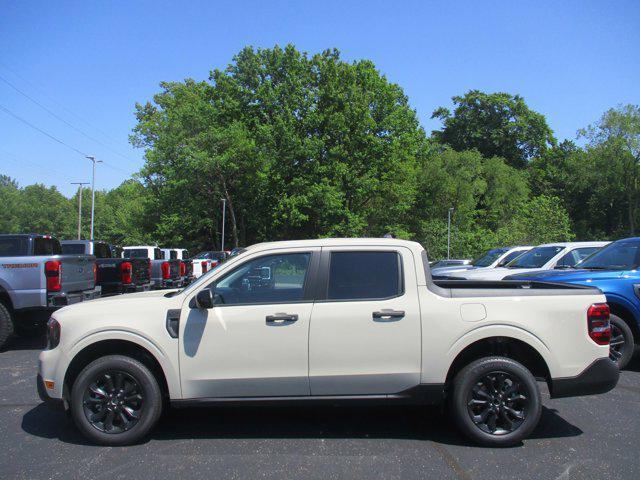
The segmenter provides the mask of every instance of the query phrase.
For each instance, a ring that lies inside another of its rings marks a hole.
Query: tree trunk
[[[236,218],[235,211],[232,199],[228,191],[226,181],[223,175],[219,174],[220,182],[221,180],[222,187],[229,211],[229,216],[231,220],[232,234],[233,244],[234,248],[238,247],[238,236],[237,223]]]

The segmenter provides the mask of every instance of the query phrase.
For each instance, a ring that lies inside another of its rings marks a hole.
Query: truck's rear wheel
[[[628,364],[632,357],[634,352],[634,338],[632,330],[624,320],[616,315],[612,314],[610,316],[611,329],[612,331],[610,346],[610,357],[618,366],[621,370]]]
[[[98,358],[84,368],[73,384],[71,398],[71,412],[74,422],[84,435],[95,443],[106,445],[126,445],[138,441],[147,435],[157,422],[162,410],[162,395],[156,379],[146,366],[133,358],[117,355]]]
[[[477,443],[486,446],[510,446],[518,443],[529,435],[537,425],[541,414],[541,396],[535,378],[523,365],[511,359],[503,357],[488,357],[474,361],[462,369],[456,376],[453,383],[452,408],[457,425],[466,436]]]
[[[14,326],[12,317],[10,312],[8,308],[0,301],[0,350],[2,350],[8,343],[13,333]]]

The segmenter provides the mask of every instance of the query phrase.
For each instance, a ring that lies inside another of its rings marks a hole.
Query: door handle
[[[266,323],[271,324],[277,324],[292,323],[298,320],[298,314],[277,313],[275,314],[266,316]]]
[[[384,309],[380,311],[373,311],[372,315],[374,319],[379,319],[383,320],[395,318],[403,318],[405,315],[405,311],[394,310],[388,309]]]

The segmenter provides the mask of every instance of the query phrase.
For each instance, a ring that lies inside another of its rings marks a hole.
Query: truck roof
[[[328,238],[301,240],[267,242],[255,244],[247,247],[247,250],[259,250],[275,248],[285,248],[308,247],[355,246],[397,246],[415,249],[423,250],[423,246],[416,242],[392,238],[385,238],[377,237],[375,238],[367,237],[365,238]]]
[[[538,245],[537,247],[547,247],[551,246],[570,247],[599,247],[604,246],[610,243],[610,241],[583,241],[581,242],[555,242]]]

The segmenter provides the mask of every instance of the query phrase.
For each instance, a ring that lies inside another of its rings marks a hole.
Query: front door
[[[325,279],[325,285],[320,289],[322,297],[316,301],[311,319],[309,353],[311,395],[362,395],[391,394],[401,392],[419,384],[421,369],[421,328],[415,265],[411,250],[404,248],[322,248],[320,277]]]
[[[210,309],[199,309],[188,299],[182,309],[180,327],[180,367],[183,398],[291,396],[309,395],[308,366],[308,337],[310,316],[313,306],[311,278],[314,255],[319,255],[319,249],[306,248],[282,253],[261,252],[247,258],[236,267],[204,288],[210,288],[214,295],[215,306]]]

